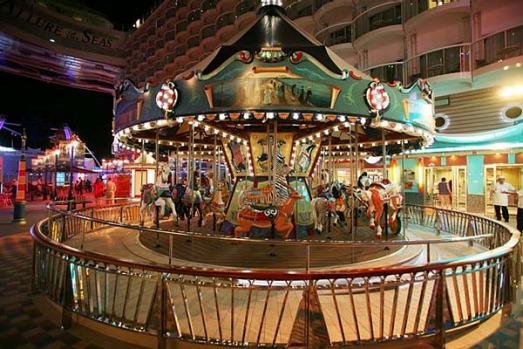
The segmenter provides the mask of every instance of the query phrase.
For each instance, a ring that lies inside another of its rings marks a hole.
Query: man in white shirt
[[[493,203],[495,210],[497,220],[501,220],[502,215],[505,222],[509,222],[508,203],[508,194],[515,191],[515,188],[509,183],[505,183],[505,176],[499,176],[497,181],[494,185],[491,190],[491,195]]]

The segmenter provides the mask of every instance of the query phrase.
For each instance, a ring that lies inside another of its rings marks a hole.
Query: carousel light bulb
[[[335,126],[333,129],[334,132],[338,132],[339,130],[338,126]]]
[[[324,134],[327,135],[329,135],[329,130],[324,130]]]
[[[205,116],[201,114],[199,115],[198,116],[198,121],[203,121],[205,118]]]
[[[182,117],[178,117],[177,116],[176,121],[181,124],[182,122],[183,124],[183,118]]]
[[[227,137],[227,133],[225,132],[223,132],[222,135],[225,139]]]
[[[366,118],[364,117],[363,116],[360,120],[361,124],[365,124],[366,122]]]
[[[343,115],[341,115],[338,117],[340,122],[345,122],[346,121],[346,117]]]
[[[220,113],[219,116],[220,121],[221,120],[225,120],[226,116],[226,114],[224,113]]]
[[[267,118],[272,119],[273,119],[275,115],[274,114],[273,112],[267,112],[266,114]]]
[[[324,118],[323,114],[318,114],[320,113],[316,114],[316,118],[318,121],[322,121]]]
[[[294,120],[298,120],[299,118],[299,113],[295,112],[294,112],[292,116]]]
[[[318,132],[316,135],[317,138],[320,138],[321,136],[320,132],[319,134]]]
[[[346,121],[343,123],[343,124],[345,128],[349,128],[350,127],[350,123]]]
[[[219,134],[219,131],[215,129],[214,128],[213,134],[215,135]]]
[[[247,120],[248,118],[249,120],[250,114],[248,112],[244,112],[246,113],[243,113],[243,118]]]

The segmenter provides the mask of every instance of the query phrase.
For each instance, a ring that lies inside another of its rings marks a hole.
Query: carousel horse
[[[376,238],[381,239],[382,235],[382,228],[380,222],[380,220],[383,214],[385,204],[388,204],[388,219],[387,223],[393,233],[398,233],[401,224],[398,215],[402,205],[403,199],[400,193],[400,185],[392,184],[389,180],[385,179],[381,183],[375,182],[370,185],[368,190],[365,190],[361,192],[363,200],[368,204],[366,214],[370,221],[369,227],[372,229],[376,228],[377,230]]]
[[[317,189],[318,196],[311,200],[312,212],[312,217],[314,224],[314,229],[316,233],[320,234],[328,223],[329,214],[335,227],[339,223],[345,226],[345,197],[341,190],[339,183],[331,183],[330,185],[326,185],[327,190],[320,184]]]
[[[252,227],[266,228],[270,228],[274,225],[275,231],[281,232],[281,239],[287,239],[294,228],[292,221],[295,201],[304,197],[295,190],[290,188],[290,195],[280,206],[274,206],[264,207],[259,210],[256,206],[251,207],[247,205],[240,209],[237,216],[239,224],[234,230],[235,237],[241,237],[242,232],[248,234]]]
[[[210,201],[205,198],[202,204],[202,214],[203,220],[202,227],[205,227],[208,220],[214,220],[217,226],[221,224],[225,219],[225,204],[223,200],[222,192],[226,184],[222,181],[218,183],[218,184]]]
[[[150,215],[150,208],[154,206],[160,206],[160,217],[165,216],[165,206],[167,205],[171,210],[173,215],[173,219],[176,220],[177,216],[173,199],[168,180],[168,176],[170,172],[170,168],[168,164],[164,164],[160,169],[155,184],[148,183],[143,186],[141,191],[140,210],[140,224],[143,225],[145,217],[144,213],[147,209]]]
[[[186,215],[188,219],[194,216],[197,211],[199,218],[198,225],[201,226],[203,221],[203,217],[201,208],[201,204],[203,200],[202,196],[199,190],[191,188],[190,186],[180,184],[175,186],[172,194],[176,201],[179,216],[182,221]]]

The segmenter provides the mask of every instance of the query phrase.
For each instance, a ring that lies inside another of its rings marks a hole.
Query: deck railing
[[[485,320],[513,301],[520,274],[520,233],[516,230],[481,216],[421,206],[406,206],[410,227],[423,227],[432,229],[434,233],[449,232],[457,237],[420,241],[389,241],[382,244],[426,245],[428,256],[433,243],[478,243],[485,247],[478,253],[445,260],[420,262],[416,265],[373,268],[358,267],[336,268],[310,268],[311,261],[307,256],[304,268],[293,270],[270,270],[215,267],[193,267],[169,262],[152,264],[138,263],[83,249],[85,235],[104,228],[143,229],[138,226],[138,202],[125,201],[114,205],[66,212],[52,207],[48,218],[32,228],[31,233],[35,241],[33,290],[44,294],[62,307],[64,328],[69,324],[74,313],[117,327],[157,336],[158,348],[165,348],[169,339],[235,347],[254,346],[286,347],[291,346],[320,347],[337,347],[356,344],[406,340],[428,340],[436,347],[444,348],[446,332]],[[336,248],[354,247],[362,242],[266,241],[188,234],[194,238],[209,239],[228,239],[232,242],[244,244],[273,244],[303,247],[305,255],[321,242]],[[182,232],[163,232],[171,237]],[[77,248],[66,245],[75,239]]]

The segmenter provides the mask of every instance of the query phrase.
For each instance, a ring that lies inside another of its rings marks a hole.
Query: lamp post
[[[52,200],[55,201],[57,200],[57,182],[58,162],[58,158],[60,151],[59,149],[56,149],[53,151],[54,155],[54,178],[53,195]]]
[[[70,158],[69,179],[69,186],[68,199],[67,197],[68,203],[68,210],[72,210],[76,208],[75,201],[74,203],[73,188],[73,171],[74,155],[75,149],[78,143],[75,139],[70,144]]]
[[[22,224],[26,224],[26,202],[25,198],[26,180],[26,164],[25,153],[26,139],[27,139],[24,128],[21,138],[22,142],[21,147],[21,154],[19,162],[18,177],[18,181],[16,193],[16,198],[14,204],[13,219],[12,223]]]

